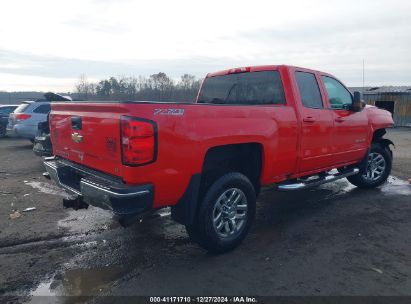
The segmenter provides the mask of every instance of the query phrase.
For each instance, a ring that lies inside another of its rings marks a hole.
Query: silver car
[[[33,142],[35,137],[37,133],[39,123],[47,121],[47,116],[50,111],[50,102],[43,102],[25,101],[10,115],[7,127],[7,135],[15,137],[19,137],[26,138]]]

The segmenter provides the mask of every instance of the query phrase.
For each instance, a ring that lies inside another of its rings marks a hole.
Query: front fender
[[[382,144],[384,146],[388,148],[389,148],[390,145],[394,146],[395,149],[395,144],[390,140],[385,138],[381,138],[378,142]]]
[[[393,153],[391,149],[390,150],[390,145],[392,145],[395,149],[395,145],[391,140],[384,138],[380,138],[377,142],[381,144],[383,147],[387,148],[391,155],[392,158],[393,154]]]

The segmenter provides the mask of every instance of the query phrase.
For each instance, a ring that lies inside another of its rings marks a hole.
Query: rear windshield
[[[15,113],[21,113],[25,111],[26,109],[30,104],[26,103],[22,103],[24,104],[19,105],[14,112]]]
[[[198,99],[198,103],[229,104],[285,104],[285,100],[283,88],[280,76],[278,71],[263,71],[259,72],[240,73],[211,77],[205,79]]]
[[[13,112],[16,108],[16,107],[11,106],[7,106],[1,107],[0,105],[0,114],[5,114],[7,115]]]

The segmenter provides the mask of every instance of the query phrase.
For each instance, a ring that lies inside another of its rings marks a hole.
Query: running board
[[[354,175],[360,172],[358,168],[354,168],[339,173],[333,174],[329,174],[319,178],[311,181],[292,183],[286,183],[278,184],[276,188],[280,191],[294,191],[301,190],[321,185],[322,184],[330,182],[350,176]]]

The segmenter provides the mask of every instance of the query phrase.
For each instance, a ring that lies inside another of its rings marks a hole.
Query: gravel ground
[[[391,139],[397,147],[392,151],[394,152],[393,173],[396,176],[407,180],[411,178],[411,128],[397,128],[393,129],[390,129],[386,137]]]
[[[41,176],[43,170],[41,160],[32,153],[30,143],[24,140],[0,139],[0,300],[13,302],[52,303],[111,302],[110,295],[301,295],[411,295],[411,245],[409,238],[411,231],[411,186],[407,183],[411,175],[411,129],[391,129],[387,137],[395,142],[393,171],[388,183],[378,189],[360,190],[350,185],[345,179],[313,189],[297,193],[280,193],[266,190],[259,196],[256,220],[250,233],[241,246],[233,252],[217,256],[210,255],[188,240],[184,227],[172,221],[166,209],[157,216],[127,228],[120,227],[111,217],[110,213],[91,207],[87,210],[71,211],[62,208],[63,191]],[[34,211],[22,212],[27,207],[36,207]],[[12,212],[17,219],[8,218]],[[50,296],[71,296],[56,298]]]

